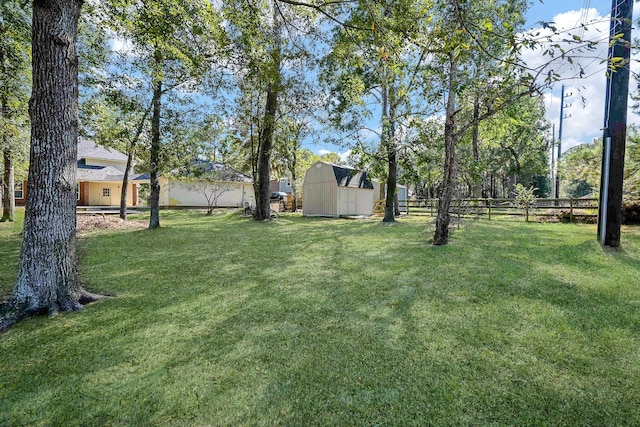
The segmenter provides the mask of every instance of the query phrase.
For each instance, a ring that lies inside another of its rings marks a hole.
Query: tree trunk
[[[290,167],[291,178],[292,196],[292,212],[297,212],[297,184],[296,186],[297,179],[297,175],[296,171],[297,167],[297,159],[298,145],[293,150],[292,157],[292,161]]]
[[[439,200],[433,242],[434,245],[443,245],[448,243],[449,233],[450,216],[449,211],[453,195],[453,189],[455,181],[455,171],[456,167],[455,156],[455,150],[456,140],[454,119],[456,98],[455,90],[456,82],[456,61],[453,53],[451,53],[449,63],[449,79],[444,133],[445,151],[445,160],[441,195]]]
[[[10,221],[11,222],[15,221],[15,197],[14,166],[12,152],[7,146],[7,142],[5,140],[5,147],[3,151],[4,163],[4,170],[2,183],[3,213],[0,222]]]
[[[269,189],[270,171],[271,153],[272,147],[279,88],[273,83],[267,91],[267,95],[263,125],[259,138],[258,167],[258,184],[256,190],[256,209],[255,220],[270,220],[270,193]]]
[[[476,165],[480,164],[479,163],[479,144],[480,104],[479,99],[477,94],[474,101],[473,114],[473,127],[472,142],[473,158]],[[480,175],[472,176],[472,191],[473,197],[478,198],[482,198],[482,180]]]
[[[137,143],[143,132],[144,125],[152,107],[151,105],[150,107],[146,109],[138,124],[136,132],[133,138],[129,142],[127,162],[124,174],[121,194],[120,209],[120,216],[123,220],[127,220],[126,203],[128,188],[128,180],[132,167]]]
[[[3,150],[3,158],[4,170],[2,182],[2,190],[3,212],[0,222],[4,222],[8,221],[13,222],[15,219],[15,194],[14,169],[13,154],[9,144],[9,139],[7,134],[3,132],[2,144]],[[8,97],[8,86],[5,81],[0,91],[0,105],[2,118],[6,120],[10,120],[10,111]],[[7,71],[5,64],[6,56],[5,54],[4,43],[0,42],[0,76],[5,78]],[[0,11],[0,20],[2,19],[2,15]],[[0,25],[4,24],[0,21]],[[4,31],[1,32],[4,36]]]
[[[272,75],[268,77],[271,81],[268,85],[263,123],[259,133],[257,174],[258,182],[254,184],[256,204],[256,209],[254,218],[257,220],[270,220],[270,192],[269,187],[271,155],[279,95],[281,91],[281,39],[279,19],[274,6],[274,26],[273,30],[274,40],[274,44],[271,54],[271,68]]]
[[[151,189],[150,200],[150,216],[149,229],[160,228],[159,202],[160,194],[159,174],[160,164],[160,152],[161,148],[160,139],[160,122],[161,108],[162,86],[161,72],[162,68],[162,59],[157,48],[154,57],[153,95],[152,106],[151,140],[150,161],[150,185]]]
[[[119,215],[122,220],[127,220],[127,199],[129,179],[129,175],[133,161],[134,152],[135,148],[135,142],[130,144],[129,149],[127,155],[127,161],[124,173],[122,184],[120,203],[120,211]]]
[[[77,27],[82,2],[78,0],[35,0],[33,7],[32,47],[33,57],[33,89],[29,107],[31,119],[31,147],[24,231],[16,284],[12,294],[0,309],[0,331],[26,316],[41,313],[53,314],[58,312],[78,310],[84,302],[91,300],[93,296],[80,288],[77,278],[77,261],[75,247],[76,217],[76,188],[78,117],[78,65],[76,53],[76,41]]]
[[[388,170],[386,185],[385,208],[383,222],[395,222],[395,208],[394,203],[397,184],[397,156],[395,140],[395,120],[397,101],[394,87],[392,83],[383,88],[382,95],[383,107],[383,145],[386,150]]]

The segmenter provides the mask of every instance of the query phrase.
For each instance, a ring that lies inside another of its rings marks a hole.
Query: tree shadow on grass
[[[281,227],[278,234],[264,236],[265,227],[250,226],[233,232],[214,231],[217,251],[206,251],[209,236],[193,233],[183,237],[202,250],[164,257],[162,249],[142,254],[139,261],[123,266],[117,258],[97,257],[94,252],[100,245],[121,247],[127,239],[101,236],[85,266],[99,288],[115,289],[118,300],[88,308],[90,316],[68,316],[11,332],[14,338],[2,342],[3,352],[22,367],[5,381],[2,412],[8,424],[37,423],[44,411],[52,425],[66,422],[69,413],[75,414],[74,424],[146,424],[389,425],[494,423],[509,424],[632,424],[639,402],[637,366],[638,300],[589,283],[571,282],[571,275],[589,267],[581,278],[585,280],[611,265],[611,258],[591,255],[593,243],[534,233],[532,238],[514,234],[512,227],[489,227],[485,244],[464,245],[466,234],[478,232],[474,226],[460,231],[447,249],[409,245],[422,227],[408,226],[387,233],[368,224],[334,222],[329,226],[304,221],[302,231]],[[162,244],[157,232],[142,235],[140,247]],[[561,259],[536,249],[543,241],[566,255]],[[24,333],[47,348],[23,348],[20,337]],[[637,258],[615,255],[616,260],[627,267],[637,265]],[[252,245],[254,239],[264,239],[263,245]],[[53,347],[48,335],[57,334]]]

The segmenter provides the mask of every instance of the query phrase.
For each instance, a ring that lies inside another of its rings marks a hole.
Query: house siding
[[[176,207],[180,206],[187,207],[207,207],[208,203],[204,194],[196,189],[190,188],[190,186],[180,182],[171,180],[165,178],[161,178],[160,205],[164,207]],[[253,186],[249,183],[229,182],[225,184],[230,186],[230,190],[220,195],[216,203],[217,207],[242,207],[246,204],[255,205],[255,198],[253,192]]]
[[[81,200],[78,204],[85,206],[120,206],[121,188],[122,183],[99,182],[81,182]],[[134,191],[137,199],[137,191],[134,190],[135,184],[129,184],[126,202],[128,206],[134,206]],[[82,183],[86,189],[85,199],[83,199],[82,190],[83,186]],[[103,190],[108,189],[109,196],[103,196]]]

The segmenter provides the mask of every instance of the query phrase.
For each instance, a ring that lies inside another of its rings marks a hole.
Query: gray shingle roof
[[[125,162],[127,161],[127,156],[119,152],[114,149],[102,147],[94,142],[85,140],[79,140],[77,148],[77,160],[89,158]]]
[[[367,189],[373,189],[373,183],[368,179],[366,171],[358,170],[343,166],[331,164],[338,186],[347,187]]]
[[[78,168],[77,173],[77,181],[104,182],[121,182],[124,176],[123,172],[112,166],[108,166],[97,169],[93,168]],[[148,178],[145,179],[142,175],[136,174],[129,174],[129,181],[135,180],[140,181],[148,180]]]

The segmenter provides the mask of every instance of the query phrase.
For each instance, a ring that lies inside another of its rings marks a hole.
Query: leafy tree
[[[297,88],[305,84],[304,72],[309,65],[308,44],[300,42],[300,38],[306,37],[314,31],[315,14],[311,8],[295,10],[284,2],[258,2],[251,0],[228,1],[223,10],[228,23],[227,30],[233,44],[233,72],[237,86],[236,97],[237,101],[234,128],[229,138],[232,144],[243,148],[245,162],[249,165],[253,177],[256,206],[254,218],[260,220],[270,220],[270,197],[269,184],[273,162],[273,154],[277,147],[275,137],[278,133],[279,122],[288,112],[282,100],[288,97],[293,101]]]
[[[494,176],[502,176],[502,180],[508,183],[507,188],[503,189],[503,195],[511,196],[517,183],[521,183],[527,186],[533,185],[537,178],[546,176],[548,169],[547,155],[548,149],[548,144],[545,137],[549,126],[544,117],[544,105],[541,97],[522,97],[480,124],[478,134],[478,147],[479,154],[476,165],[480,170],[481,188],[486,186],[482,175],[490,174]]]
[[[358,2],[351,12],[346,24],[335,32],[332,42],[332,49],[324,61],[324,78],[334,95],[332,117],[334,125],[340,130],[356,137],[364,129],[374,112],[380,111],[379,143],[376,150],[367,150],[367,144],[360,140],[355,149],[361,156],[361,162],[371,158],[375,170],[379,161],[384,161],[386,170],[379,170],[379,175],[386,177],[386,197],[384,222],[393,222],[395,218],[394,206],[398,169],[398,150],[401,144],[402,126],[418,108],[415,104],[420,98],[415,91],[426,50],[410,42],[424,30],[424,14],[425,2],[387,1],[376,3]]]
[[[565,152],[558,166],[558,173],[561,178],[562,186],[560,191],[571,197],[578,196],[574,189],[580,187],[588,189],[585,195],[594,192],[599,188],[600,182],[600,173],[602,157],[602,144],[600,139],[594,139],[591,143],[583,144],[573,147]]]
[[[535,206],[536,199],[535,192],[536,189],[533,187],[526,187],[520,183],[517,183],[513,193],[515,202],[517,207],[522,210],[525,217],[525,221],[529,223],[529,216],[530,212]]]
[[[150,205],[151,211],[149,228],[160,227],[159,204],[160,187],[158,178],[163,166],[162,151],[162,133],[161,120],[163,116],[163,97],[170,91],[180,87],[181,92],[172,96],[179,98],[194,92],[197,85],[211,69],[211,61],[218,58],[220,45],[223,41],[220,16],[211,4],[194,0],[178,2],[174,0],[149,0],[141,3],[127,0],[108,4],[108,13],[114,25],[114,29],[121,38],[132,45],[131,58],[137,67],[137,73],[128,77],[135,78],[145,76],[150,95],[151,116],[150,131],[150,174],[151,188]]]
[[[30,86],[30,42],[31,28],[29,20],[29,11],[27,7],[11,0],[0,3],[0,147],[3,157],[2,193],[3,209],[1,221],[15,221],[15,199],[14,195],[16,162],[25,157],[28,146],[26,137],[28,122],[27,103]]]
[[[435,117],[427,120],[420,118],[413,119],[410,126],[413,131],[408,137],[403,148],[407,152],[401,157],[403,174],[401,178],[404,182],[412,183],[414,194],[419,198],[432,199],[438,197],[442,182],[442,169],[444,150],[441,119]]]
[[[526,1],[481,1],[468,3],[451,0],[440,9],[435,8],[432,31],[424,37],[433,47],[433,66],[442,69],[440,84],[434,86],[434,95],[444,94],[445,104],[444,136],[445,156],[442,188],[439,202],[433,242],[436,246],[448,243],[450,217],[449,210],[456,186],[457,166],[456,148],[461,138],[476,125],[509,106],[521,98],[528,96],[538,90],[535,84],[537,76],[518,68],[512,69],[518,62],[522,43],[517,41],[518,29],[522,26]],[[464,114],[464,105],[459,100],[470,94],[475,114]]]
[[[129,53],[125,50],[112,50],[106,38],[114,33],[109,28],[118,28],[117,24],[101,4],[94,4],[88,12],[82,16],[79,25],[80,89],[79,93],[80,109],[80,134],[100,145],[112,148],[127,154],[127,161],[123,177],[120,198],[120,217],[127,220],[127,195],[129,187],[129,178],[136,158],[143,150],[136,150],[140,144],[148,144],[149,130],[148,124],[151,110],[150,102],[143,78],[139,77],[138,69],[132,63]]]
[[[598,138],[589,143],[576,146],[567,151],[561,160],[558,172],[564,184],[561,190],[570,196],[579,196],[571,192],[576,187],[582,187],[590,190],[588,194],[597,190],[600,184],[600,174],[602,159],[602,140]],[[625,153],[625,163],[623,193],[623,204],[628,205],[640,205],[640,131],[634,126],[629,128]]]
[[[211,163],[203,161],[193,163],[193,164],[186,168],[182,168],[181,173],[176,177],[176,181],[191,190],[203,195],[207,203],[207,215],[212,215],[220,197],[225,193],[233,189],[232,182],[236,180],[238,175],[236,171],[219,163]]]

